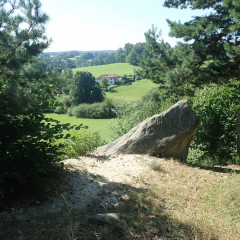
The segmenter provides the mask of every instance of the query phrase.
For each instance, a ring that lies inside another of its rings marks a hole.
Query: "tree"
[[[100,80],[100,84],[102,87],[106,87],[107,88],[109,86],[108,82],[108,78],[104,77]]]
[[[139,43],[135,44],[129,53],[126,58],[127,62],[131,64],[131,65],[138,66],[139,66],[142,61],[143,57],[147,55],[147,56],[149,55],[146,49],[146,43]]]
[[[84,53],[82,56],[83,61],[84,60],[89,60],[94,58],[92,57],[94,57],[92,52],[86,52],[88,53]]]
[[[119,48],[116,53],[116,60],[117,62],[121,62],[122,63],[127,62],[127,57],[128,55],[131,51],[134,45],[129,43],[126,43],[124,46],[124,48]]]
[[[171,28],[170,35],[177,38],[182,38],[186,43],[179,43],[173,48],[163,41],[159,41],[159,37],[154,28],[148,31],[145,35],[148,48],[154,57],[147,59],[145,68],[143,65],[144,72],[148,74],[153,81],[160,84],[171,92],[181,95],[191,95],[196,87],[201,87],[206,84],[217,83],[226,83],[231,78],[239,79],[240,73],[240,52],[239,48],[240,40],[240,16],[239,12],[240,8],[240,2],[236,0],[207,1],[197,0],[185,1],[187,0],[166,0],[164,4],[167,7],[202,9],[206,9],[211,8],[212,12],[206,16],[196,17],[192,20],[182,24],[168,20],[167,21]]]
[[[116,60],[117,62],[122,63],[126,62],[126,53],[123,48],[119,48],[116,53]]]
[[[41,3],[37,0],[17,1],[5,0],[0,3],[0,78],[0,176],[0,199],[10,193],[21,187],[35,186],[46,188],[47,184],[46,176],[59,165],[60,155],[58,146],[53,144],[54,139],[61,136],[62,127],[56,122],[52,125],[53,122],[49,119],[45,119],[43,113],[49,107],[49,100],[52,96],[53,91],[50,77],[46,73],[44,67],[35,57],[48,47],[49,43],[45,34],[45,25],[48,20],[48,16],[41,12]]]
[[[74,75],[73,80],[73,82],[71,92],[71,96],[73,104],[76,105],[83,103],[88,103],[90,104],[96,102],[100,102],[104,100],[104,97],[102,92],[98,83],[96,83],[95,79],[91,73],[87,72],[78,72]]]
[[[211,12],[201,17],[197,16],[185,23],[175,22],[168,20],[167,21],[171,29],[170,36],[183,39],[185,42],[179,42],[173,48],[167,43],[161,40],[156,28],[152,28],[145,34],[147,47],[152,56],[144,58],[144,64],[142,64],[142,76],[151,78],[154,82],[159,84],[163,98],[173,99],[175,101],[184,96],[188,98],[197,114],[202,121],[195,135],[191,146],[192,150],[188,161],[195,164],[208,166],[206,165],[237,163],[236,152],[237,145],[236,136],[237,122],[236,115],[239,109],[239,104],[240,99],[239,90],[240,66],[240,2],[237,0],[209,0],[205,1],[201,0],[165,0],[164,5],[167,7],[201,9],[211,9]]]
[[[121,79],[121,84],[126,84],[130,82],[126,75],[124,75]]]

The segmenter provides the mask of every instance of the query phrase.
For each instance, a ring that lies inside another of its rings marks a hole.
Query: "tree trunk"
[[[237,151],[240,158],[240,109],[237,115],[238,121],[237,136]]]

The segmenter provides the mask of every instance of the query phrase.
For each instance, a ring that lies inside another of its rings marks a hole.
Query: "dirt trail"
[[[0,212],[0,218],[9,219],[9,220],[13,217],[20,220],[25,221],[30,218],[43,213],[60,211],[66,205],[71,209],[83,209],[90,205],[93,201],[97,201],[104,209],[116,207],[124,201],[127,197],[125,190],[130,187],[137,188],[140,186],[139,179],[145,175],[147,176],[150,170],[149,164],[154,164],[161,159],[159,159],[145,155],[131,155],[105,156],[93,155],[88,157],[81,157],[77,159],[69,159],[64,161],[65,169],[64,180],[60,185],[55,193],[44,202],[37,201],[33,206],[27,206],[15,209],[11,212],[7,211]]]

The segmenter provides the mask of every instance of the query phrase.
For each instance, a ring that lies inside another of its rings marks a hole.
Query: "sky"
[[[82,51],[99,50],[116,50],[128,43],[134,44],[145,41],[144,33],[154,26],[161,30],[163,40],[169,42],[173,47],[177,40],[168,36],[169,27],[165,19],[184,22],[192,19],[192,16],[203,15],[203,11],[190,10],[170,9],[163,7],[163,0],[60,0],[41,0],[42,6],[42,10],[49,15],[50,19],[46,27],[47,36],[52,39],[52,43],[46,52],[61,51],[67,51],[78,50]]]

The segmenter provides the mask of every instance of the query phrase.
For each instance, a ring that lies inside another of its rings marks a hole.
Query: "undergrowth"
[[[62,144],[61,152],[62,151],[64,159],[69,158],[77,157],[86,155],[86,153],[91,151],[98,147],[99,146],[103,145],[106,143],[97,132],[92,132],[84,130],[79,130],[81,131],[70,131],[70,135],[72,135],[67,139],[60,139],[58,143]]]

